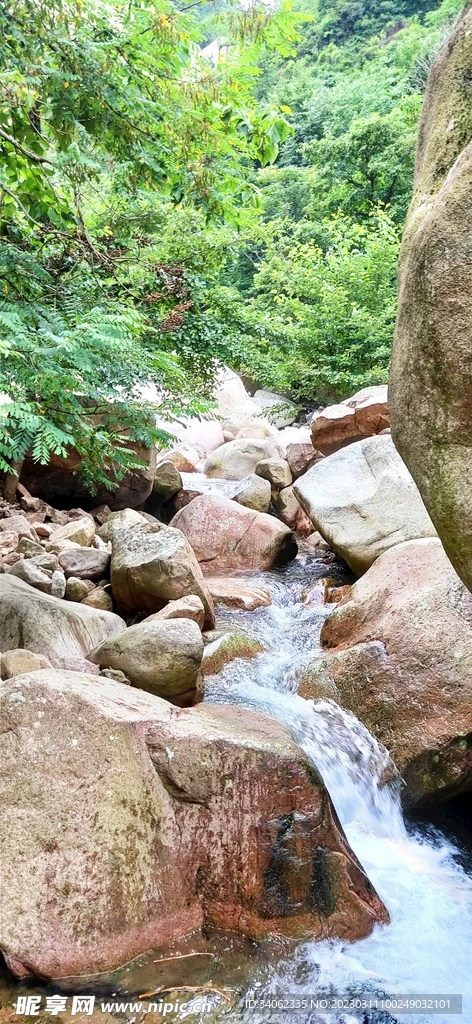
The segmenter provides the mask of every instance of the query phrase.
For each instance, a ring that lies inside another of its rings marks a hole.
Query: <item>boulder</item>
[[[313,524],[334,551],[346,561],[354,573],[359,575],[366,571],[379,555],[392,546],[407,540],[435,535],[435,529],[425,509],[414,481],[396,450],[390,435],[383,435],[352,444],[318,463],[294,484],[294,492]]]
[[[277,457],[263,459],[257,463],[255,470],[255,474],[266,480],[268,480],[273,488],[280,489],[289,486],[292,482],[292,477],[288,463],[283,459]]]
[[[286,457],[293,479],[296,479],[303,474],[314,465],[323,458],[322,453],[314,449],[312,443],[292,442],[286,447]]]
[[[247,580],[242,581],[234,577],[222,577],[206,576],[205,580],[214,602],[234,609],[238,608],[247,611],[252,611],[259,607],[268,606],[272,603],[270,592]]]
[[[411,472],[448,555],[462,580],[472,590],[472,275],[471,245],[472,221],[472,123],[470,93],[472,69],[472,8],[467,3],[449,39],[445,42],[431,69],[419,131],[414,193],[406,223],[399,264],[399,304],[390,380],[392,432],[396,445]]]
[[[98,550],[94,547],[90,548],[67,549],[59,554],[59,564],[64,571],[66,578],[73,577],[80,579],[95,580],[99,580],[105,577],[108,571],[110,560],[110,553],[106,550]]]
[[[19,539],[24,537],[31,541],[38,542],[38,536],[26,517],[20,514],[16,514],[0,520],[0,542],[2,538],[2,533],[6,533],[10,534],[13,532],[17,534]]]
[[[203,628],[205,619],[205,609],[203,603],[199,597],[195,595],[190,595],[170,602],[160,611],[150,616],[143,621],[147,622],[155,620],[162,621],[176,619],[190,619],[197,623],[201,630]]]
[[[236,434],[241,427],[245,426],[247,422],[261,415],[261,409],[250,396],[239,376],[233,371],[226,367],[219,374],[214,394],[217,405],[218,416],[222,423],[223,430],[227,429]]]
[[[285,564],[296,556],[297,547],[293,532],[272,516],[245,508],[230,499],[203,494],[178,512],[170,524],[185,535],[193,550],[199,563],[213,573],[230,569],[267,569],[274,565]]]
[[[313,533],[313,524],[302,508],[291,485],[280,490],[275,500],[276,507],[281,520],[292,530],[300,536],[307,537]]]
[[[206,624],[210,627],[214,625],[214,610],[213,603],[194,552],[182,532],[171,527],[157,527],[147,523],[139,528],[114,530],[112,544],[111,577],[113,596],[119,610],[128,616],[138,612],[153,613],[162,609],[168,602],[191,594],[199,597],[204,605]]]
[[[46,594],[51,593],[51,581],[52,573],[42,569],[31,563],[31,561],[26,559],[18,561],[8,569],[8,575],[13,576],[21,580],[26,584]]]
[[[258,389],[253,396],[253,400],[259,408],[269,416],[270,420],[276,428],[281,428],[292,425],[298,416],[298,408],[292,401],[283,396],[265,389]]]
[[[222,427],[219,421],[214,419],[208,420],[204,419],[200,420],[195,418],[184,418],[184,424],[172,422],[171,426],[171,432],[175,435],[183,442],[191,446],[196,445],[204,449],[206,455],[208,455],[215,449],[224,443],[224,439]]]
[[[28,454],[24,462],[21,474],[21,480],[32,493],[41,494],[44,499],[55,507],[69,507],[75,503],[83,503],[87,507],[91,500],[91,495],[88,486],[80,481],[77,473],[81,460],[79,453],[71,448],[65,460],[51,452],[47,466],[34,462]],[[138,507],[145,502],[151,492],[154,477],[156,456],[154,448],[146,449],[129,442],[127,446],[133,450],[137,459],[143,463],[143,467],[127,473],[114,490],[109,490],[103,485],[99,485],[97,493],[92,497],[96,505],[106,503],[113,510],[129,507]]]
[[[354,713],[388,749],[406,783],[404,801],[409,806],[430,800],[442,800],[462,791],[472,789],[472,598],[452,568],[438,539],[431,538],[408,542],[389,548],[350,590],[323,624],[321,643],[330,651],[313,662],[300,687],[301,695],[307,697],[329,696]]]
[[[44,554],[44,550],[39,542],[33,541],[24,536],[19,541],[16,549],[19,554],[23,554],[27,558],[32,558],[36,556]]]
[[[262,459],[279,457],[279,451],[270,440],[254,439],[246,439],[242,438],[227,443],[213,452],[206,461],[204,467],[205,476],[231,480],[242,480],[254,472],[257,465]]]
[[[173,703],[193,703],[197,694],[197,682],[204,646],[199,626],[193,621],[181,619],[163,621],[153,618],[132,626],[116,636],[110,637],[89,653],[88,659],[102,669],[107,668],[122,671],[134,686],[169,700]]]
[[[19,542],[19,534],[13,530],[4,530],[0,532],[0,557],[3,557],[17,550]]]
[[[67,540],[84,547],[91,545],[95,536],[95,525],[92,517],[86,516],[82,518],[73,520],[66,524],[55,529],[51,537],[51,544],[57,544],[65,540]]]
[[[110,612],[113,611],[113,600],[111,594],[101,586],[97,586],[92,589],[82,600],[81,604],[86,606]]]
[[[50,592],[51,596],[61,599],[65,597],[66,587],[66,578],[63,572],[59,569],[52,572]]]
[[[0,650],[4,652],[22,647],[45,656],[54,664],[60,663],[65,659],[76,659],[82,663],[89,652],[109,636],[121,632],[126,626],[119,616],[55,598],[43,593],[10,574],[5,574],[2,579],[1,590],[2,615],[0,622]]]
[[[89,580],[85,580],[73,577],[69,577],[66,582],[65,598],[70,601],[79,602],[83,601],[94,587],[93,583]]]
[[[257,511],[267,513],[270,507],[271,495],[271,486],[269,481],[253,473],[246,477],[237,488],[233,496],[233,500],[247,508]]]
[[[18,978],[33,975],[45,980],[109,971],[150,950],[205,926],[238,931],[257,939],[275,932],[294,936],[356,940],[369,934],[376,922],[388,922],[388,914],[347,843],[321,779],[282,725],[262,714],[234,707],[209,706],[180,710],[154,696],[103,677],[49,670],[24,675],[2,685],[0,740],[1,776],[1,893],[0,948],[8,966]]]
[[[254,426],[249,425],[237,430],[236,439],[246,438],[261,439],[263,440],[267,438],[268,434],[262,427],[254,425]],[[227,439],[230,440],[235,440],[234,436]]]
[[[159,463],[156,467],[156,473],[153,485],[153,493],[160,502],[164,503],[171,498],[182,488],[182,479],[179,471],[172,461],[168,460]]]
[[[329,455],[350,444],[380,433],[389,427],[388,394],[387,384],[365,388],[340,404],[328,407],[314,414],[311,424],[311,435],[313,447],[325,455]]]
[[[182,442],[182,443],[169,450],[159,453],[157,461],[156,474],[162,462],[171,462],[180,473],[185,472],[196,472],[198,466],[206,456],[206,450],[202,445],[195,443],[191,444]]]
[[[228,664],[236,659],[253,659],[266,650],[265,646],[258,640],[241,631],[235,630],[226,632],[205,644],[202,663],[203,676],[217,674]]]
[[[125,509],[111,513],[107,518],[104,524],[98,529],[98,537],[106,543],[111,542],[115,528],[126,528],[144,525],[147,521],[144,515],[131,508],[125,508]]]
[[[18,675],[43,669],[53,667],[48,659],[42,655],[23,649],[14,649],[6,652],[0,656],[0,679],[7,680]]]

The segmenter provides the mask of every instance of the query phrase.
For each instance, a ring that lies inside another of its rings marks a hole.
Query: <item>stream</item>
[[[264,711],[282,722],[323,777],[351,845],[392,916],[390,926],[375,926],[370,937],[352,944],[337,940],[297,943],[279,938],[257,943],[239,936],[215,934],[188,937],[162,952],[144,955],[114,974],[80,983],[79,990],[129,1000],[164,986],[212,986],[233,991],[228,1004],[216,994],[209,995],[205,1013],[192,1001],[186,1014],[152,1015],[150,1021],[188,1020],[192,1024],[367,1024],[415,1023],[439,1024],[456,1019],[472,1024],[472,848],[470,834],[459,829],[466,802],[441,816],[440,826],[420,815],[405,821],[401,809],[399,780],[381,785],[389,760],[387,752],[352,714],[343,711],[329,699],[313,703],[296,696],[298,671],[320,651],[319,638],[322,622],[334,605],[323,605],[320,578],[335,575],[340,583],[349,582],[341,567],[311,553],[301,553],[289,567],[264,573],[236,574],[270,591],[273,604],[250,612],[218,608],[217,628],[236,627],[261,640],[268,650],[253,660],[234,660],[216,676],[207,677],[206,702],[229,703]],[[401,995],[462,995],[462,1015],[430,1011],[396,1014],[394,1009],[365,1009],[322,1013],[310,1007],[310,999],[340,995],[362,999]],[[16,985],[4,975],[3,1003],[11,1008],[18,991],[46,992],[44,986]],[[299,1007],[283,1010],[266,1005],[270,997],[299,1000]],[[145,1019],[144,1015],[113,1009],[111,1016],[132,1024]],[[93,1019],[110,1022],[110,1012],[103,1013],[103,1006]],[[264,1009],[252,1005],[252,1000],[267,1002]],[[57,983],[46,991],[59,991]]]

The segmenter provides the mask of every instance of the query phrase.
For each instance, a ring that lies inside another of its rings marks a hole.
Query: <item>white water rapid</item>
[[[322,775],[351,845],[392,916],[390,926],[376,926],[370,938],[353,944],[338,942],[305,943],[275,967],[269,984],[264,984],[256,994],[298,995],[335,993],[368,994],[384,996],[462,994],[462,1016],[425,1012],[420,1015],[373,1010],[325,1015],[312,1010],[263,1011],[241,1008],[223,1013],[221,1020],[251,1024],[319,1024],[323,1021],[341,1024],[394,1022],[440,1024],[456,1020],[472,1024],[472,864],[445,835],[433,827],[405,824],[401,810],[399,780],[381,785],[390,764],[388,754],[357,719],[329,700],[310,702],[296,695],[297,675],[301,667],[319,652],[319,633],[323,619],[332,608],[319,603],[306,604],[302,598],[318,578],[332,571],[317,560],[299,556],[295,563],[283,570],[249,576],[250,581],[271,590],[273,605],[251,612],[219,610],[218,625],[237,626],[266,643],[267,652],[256,659],[231,662],[218,676],[208,677],[206,700],[215,703],[234,703],[266,712],[282,722]]]

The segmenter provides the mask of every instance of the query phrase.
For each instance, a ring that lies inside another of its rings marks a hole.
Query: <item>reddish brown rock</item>
[[[170,524],[185,534],[200,564],[206,571],[217,572],[228,569],[267,569],[274,565],[285,564],[297,555],[297,546],[292,531],[272,516],[245,508],[229,499],[203,494],[177,513]]]
[[[289,465],[293,479],[296,479],[304,473],[323,457],[322,453],[314,449],[312,443],[294,442],[288,445],[286,449],[286,459]]]
[[[205,580],[215,604],[222,604],[231,608],[239,608],[250,611],[262,606],[267,606],[271,604],[271,597],[268,591],[246,580],[240,580],[236,577],[222,577],[206,576]]]
[[[276,498],[276,507],[281,520],[291,529],[297,534],[302,537],[309,537],[313,532],[313,524],[302,508],[295,494],[292,485],[282,489],[278,494]]]
[[[376,922],[387,922],[388,914],[349,847],[320,778],[293,743],[285,727],[265,716],[234,707],[201,706],[179,711],[162,700],[107,678],[47,670],[21,676],[3,685],[0,734],[1,778],[1,890],[0,949],[16,976],[33,975],[46,979],[108,971],[146,951],[206,925],[236,930],[258,939],[274,932],[296,936],[356,940],[369,934]]]
[[[452,568],[438,539],[408,541],[386,551],[351,589],[323,625],[321,640],[329,652],[312,662],[300,688],[301,695],[307,697],[329,696],[354,713],[388,749],[406,783],[405,803],[411,805],[429,799],[445,799],[458,792],[472,788],[472,598]]]
[[[387,384],[366,388],[338,405],[330,406],[313,416],[311,430],[313,447],[325,455],[329,455],[352,443],[380,433],[389,427],[388,398]]]
[[[39,494],[53,506],[67,507],[74,503],[90,504],[92,497],[88,488],[81,483],[75,472],[80,464],[80,456],[73,448],[65,461],[51,452],[49,463],[44,466],[26,457],[21,473],[21,481],[34,494]],[[154,449],[143,449],[130,442],[129,446],[143,463],[143,467],[127,474],[115,490],[111,491],[101,485],[93,498],[94,505],[105,503],[113,510],[129,507],[136,508],[143,504],[151,492],[155,473],[156,458]]]

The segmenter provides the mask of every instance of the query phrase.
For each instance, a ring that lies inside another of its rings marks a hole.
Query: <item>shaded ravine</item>
[[[391,914],[391,925],[375,927],[371,937],[351,945],[343,942],[306,943],[277,964],[269,983],[261,983],[260,992],[303,995],[317,993],[428,994],[453,993],[463,995],[462,1018],[442,1013],[421,1015],[421,1020],[435,1022],[459,1019],[472,1023],[472,858],[461,859],[461,851],[441,831],[425,821],[404,823],[398,778],[383,786],[382,781],[389,772],[389,755],[356,718],[329,700],[310,702],[296,696],[297,677],[303,665],[319,652],[319,635],[322,622],[333,606],[322,605],[322,589],[315,580],[334,571],[313,557],[300,557],[285,569],[251,576],[251,581],[271,591],[273,604],[250,613],[224,610],[218,614],[218,625],[238,626],[264,642],[268,652],[251,661],[232,662],[217,676],[207,678],[206,701],[236,704],[265,711],[283,723],[323,777],[351,845]],[[419,1016],[373,1012],[319,1016],[308,1010],[290,1011],[292,1019],[304,1024],[320,1021],[416,1021]],[[238,1015],[223,1018],[257,1024],[290,1018],[240,1009]],[[311,589],[312,603],[305,603]]]

